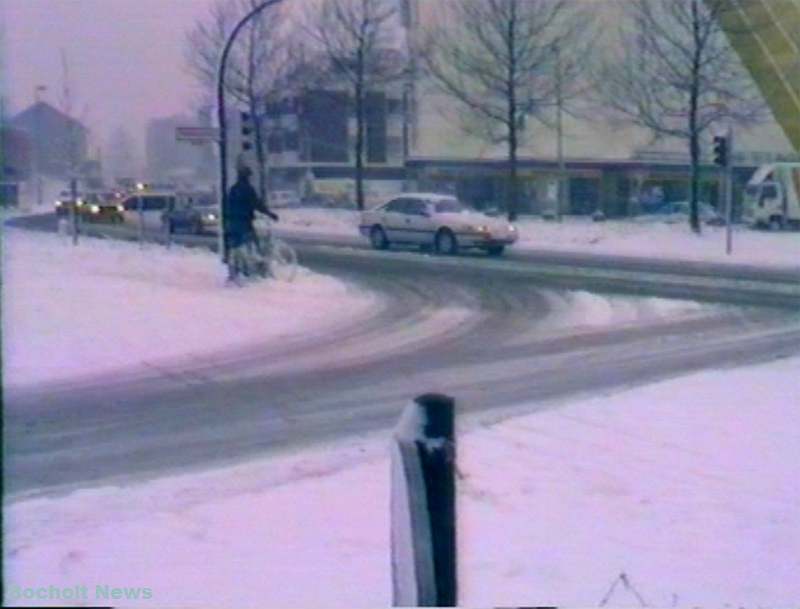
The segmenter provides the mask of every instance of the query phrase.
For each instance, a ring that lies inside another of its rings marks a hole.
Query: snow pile
[[[734,230],[733,253],[729,257],[725,252],[726,236],[724,227],[704,226],[700,236],[694,235],[685,223],[669,223],[664,221],[635,219],[594,222],[589,218],[568,216],[561,222],[544,221],[539,218],[523,216],[515,224],[519,231],[519,240],[512,250],[556,250],[564,252],[590,253],[671,260],[703,261],[753,264],[780,267],[800,268],[800,232],[773,233],[736,226]],[[278,210],[282,218],[278,227],[284,233],[312,233],[351,237],[358,242],[366,243],[365,239],[358,239],[359,215],[357,211],[300,208]]]
[[[334,235],[359,235],[358,230],[360,215],[357,211],[344,209],[292,208],[282,208],[276,210],[280,217],[280,221],[276,228],[283,232],[301,232],[320,233]],[[257,226],[264,222],[263,218],[256,221]]]
[[[634,298],[618,296],[602,296],[584,291],[571,292],[544,292],[551,305],[552,312],[546,319],[547,327],[551,330],[577,332],[599,328],[618,327],[635,323],[647,323],[706,314],[715,310],[715,308],[692,301],[655,298]]]
[[[800,488],[797,484],[796,448],[800,439],[800,413],[796,406],[796,379],[800,373],[800,358],[744,369],[706,372],[497,423],[488,415],[467,422],[472,429],[459,437],[459,528],[461,603],[472,606],[542,605],[597,606],[622,572],[650,606],[790,606],[800,598]],[[176,477],[125,488],[88,489],[66,497],[5,503],[5,591],[42,586],[87,586],[90,603],[107,605],[93,598],[97,585],[149,588],[152,599],[126,603],[135,606],[223,606],[370,607],[390,605],[388,437],[358,438],[313,454],[284,457],[193,476]],[[634,594],[620,584],[609,598],[609,606],[639,606]],[[50,599],[45,604],[74,604]]]
[[[772,266],[799,268],[800,232],[769,233],[738,226],[734,228],[732,256],[725,255],[726,227],[703,226],[701,236],[693,234],[686,225],[655,221],[617,220],[602,222],[593,222],[587,218],[566,217],[562,222],[549,222],[523,216],[516,224],[520,235],[516,249],[538,249],[675,260],[744,263]]]
[[[149,245],[143,249],[131,243],[82,238],[77,248],[64,238],[9,229],[4,232],[3,273],[3,375],[5,384],[19,385],[96,374],[106,371],[152,364],[162,359],[195,355],[318,332],[365,314],[375,306],[375,298],[330,278],[301,269],[294,283],[262,281],[240,289],[224,289],[225,269],[209,251]]]

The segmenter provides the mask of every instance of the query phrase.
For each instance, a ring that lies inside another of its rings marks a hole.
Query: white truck
[[[767,227],[772,230],[780,230],[784,228],[800,228],[800,163],[776,163],[760,167],[753,175],[746,188],[743,212],[743,220],[749,225],[760,228]]]

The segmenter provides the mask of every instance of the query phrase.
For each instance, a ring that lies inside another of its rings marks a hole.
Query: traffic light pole
[[[734,140],[732,126],[729,130],[727,137],[728,146],[727,163],[725,169],[725,185],[726,207],[726,254],[731,256],[733,247],[732,238],[733,208],[733,150]]]
[[[254,8],[236,24],[226,42],[221,55],[217,75],[217,105],[219,129],[220,163],[220,207],[219,250],[223,263],[227,263],[227,240],[225,236],[228,204],[227,173],[227,144],[224,84],[226,65],[229,54],[236,37],[247,22],[265,9],[279,3],[284,0],[266,0]]]
[[[724,177],[723,186],[725,197],[726,237],[726,252],[729,256],[732,252],[732,232],[733,208],[733,127],[728,124],[725,134],[716,135],[714,138],[714,163],[722,169]]]

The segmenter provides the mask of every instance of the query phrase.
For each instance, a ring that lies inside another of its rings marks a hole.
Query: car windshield
[[[435,203],[435,211],[438,213],[459,213],[466,212],[468,208],[455,199],[448,199],[446,200],[442,200]]]

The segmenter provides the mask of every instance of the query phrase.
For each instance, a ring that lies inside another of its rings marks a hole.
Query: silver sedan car
[[[469,208],[452,196],[428,193],[404,193],[379,207],[362,213],[360,223],[360,233],[369,239],[375,249],[387,249],[391,244],[433,247],[440,254],[456,254],[460,249],[473,248],[481,249],[492,255],[501,255],[505,247],[517,241],[517,229],[504,219],[491,217]]]

